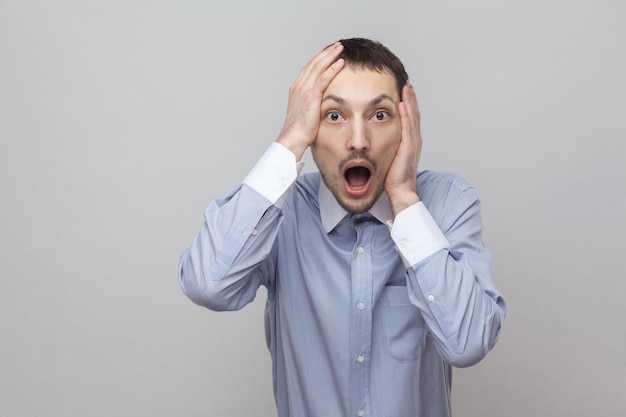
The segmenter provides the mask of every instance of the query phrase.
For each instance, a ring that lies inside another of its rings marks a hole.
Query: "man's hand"
[[[420,201],[419,197],[416,191],[416,179],[422,144],[422,139],[420,129],[420,115],[416,95],[412,86],[407,82],[403,89],[402,102],[398,104],[398,109],[402,128],[401,139],[395,158],[386,177],[384,188],[389,197],[394,217],[403,210]]]
[[[337,56],[342,52],[343,46],[338,42],[323,50],[304,66],[295,82],[290,89],[288,106],[286,119],[280,135],[277,141],[292,151],[295,155],[298,162],[301,158],[305,151],[315,140],[319,131],[321,104],[324,92],[330,83],[344,66],[344,59],[336,60]]]

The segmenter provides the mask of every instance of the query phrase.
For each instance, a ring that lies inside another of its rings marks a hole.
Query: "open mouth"
[[[353,197],[359,197],[365,194],[369,187],[371,175],[371,169],[362,165],[353,165],[346,168],[344,172],[344,183],[346,192]]]

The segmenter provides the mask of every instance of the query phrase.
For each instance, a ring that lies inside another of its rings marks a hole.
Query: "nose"
[[[354,151],[359,151],[368,150],[370,145],[369,138],[369,134],[366,126],[363,122],[359,120],[355,120],[352,124],[351,134],[348,142],[348,146],[349,150]]]

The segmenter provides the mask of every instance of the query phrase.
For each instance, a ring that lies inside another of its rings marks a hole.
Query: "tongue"
[[[355,167],[347,170],[345,176],[348,183],[350,187],[355,188],[361,187],[366,184],[368,180],[370,175],[369,170],[363,167]]]

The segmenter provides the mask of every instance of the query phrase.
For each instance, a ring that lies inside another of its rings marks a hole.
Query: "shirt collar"
[[[332,231],[335,227],[348,213],[346,210],[341,207],[323,181],[320,178],[319,195],[319,205],[322,224],[326,233]],[[368,212],[383,224],[389,224],[393,218],[390,203],[387,195],[384,191]]]

